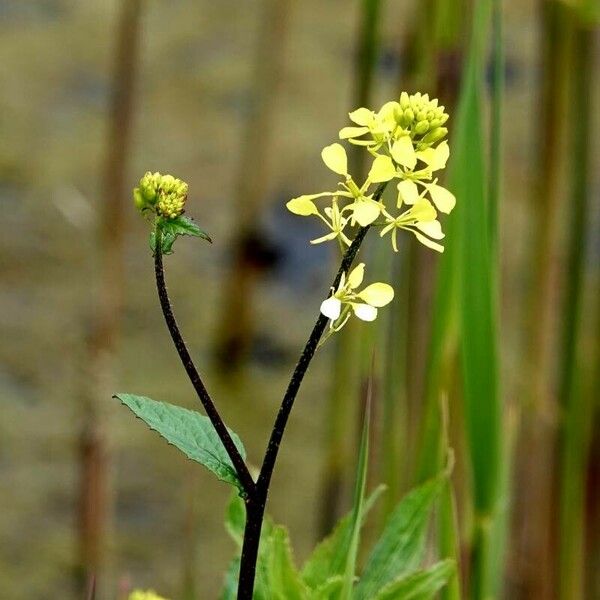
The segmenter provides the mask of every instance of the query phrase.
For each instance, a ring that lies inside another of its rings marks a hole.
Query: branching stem
[[[255,496],[247,500],[246,505],[247,513],[240,567],[240,573],[237,600],[252,600],[261,529],[271,480],[283,435],[301,384],[327,325],[328,318],[320,314],[297,363],[279,409],[267,447],[257,483]],[[337,289],[343,273],[347,274],[371,226],[366,226],[359,229],[354,239],[344,255],[339,269],[331,286],[333,290]],[[375,191],[373,199],[379,201],[387,184],[382,182]]]
[[[155,272],[157,289],[161,307],[167,327],[185,370],[207,414],[230,458],[247,497],[249,498],[254,495],[256,486],[252,478],[243,458],[235,445],[231,436],[202,381],[181,334],[172,309],[165,282],[161,248],[160,231],[157,227],[156,236],[155,261]]]

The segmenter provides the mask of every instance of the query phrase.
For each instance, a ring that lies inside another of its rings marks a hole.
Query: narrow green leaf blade
[[[376,596],[376,600],[430,600],[435,597],[435,594],[446,585],[455,570],[455,564],[453,560],[444,560],[436,564],[428,569],[417,571],[402,577],[388,585]]]
[[[417,568],[423,558],[425,546],[428,522],[434,503],[438,497],[446,479],[446,475],[441,475],[410,491],[396,507],[388,520],[382,535],[376,544],[368,559],[364,572],[358,584],[353,599],[358,600],[371,600],[383,587],[397,578]]]
[[[242,491],[242,487],[237,477],[235,469],[209,418],[195,411],[166,403],[153,400],[147,397],[121,393],[115,396],[153,430],[159,433],[170,444],[175,446],[189,458],[203,465],[221,480],[235,486]],[[245,450],[238,436],[230,431],[233,440],[241,455],[245,458]]]
[[[350,544],[352,532],[352,511],[339,520],[332,533],[318,544],[303,566],[302,573],[303,580],[309,587],[316,589],[323,585],[334,577],[339,577],[343,574]],[[363,513],[363,522],[373,506],[386,488],[382,485],[377,487],[365,502]]]
[[[360,531],[363,519],[368,461],[369,447],[370,417],[372,374],[369,380],[369,386],[359,453],[352,515],[351,519],[350,540],[344,572],[344,581],[340,596],[341,600],[350,600],[356,576],[356,562],[360,537]]]

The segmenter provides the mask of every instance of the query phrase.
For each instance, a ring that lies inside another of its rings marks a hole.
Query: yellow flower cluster
[[[361,186],[356,182],[348,171],[348,160],[346,151],[340,143],[334,143],[324,148],[321,155],[326,166],[342,178],[335,190],[299,196],[290,200],[286,206],[292,213],[303,216],[317,216],[325,225],[328,232],[310,242],[316,244],[336,239],[342,250],[352,243],[352,226],[381,226],[380,237],[390,234],[392,249],[398,251],[397,234],[400,229],[411,232],[424,245],[439,252],[444,249],[440,242],[444,236],[437,212],[449,214],[457,203],[454,195],[438,183],[437,173],[445,168],[449,155],[449,145],[444,139],[448,132],[444,126],[449,116],[436,99],[430,100],[428,95],[418,93],[410,95],[403,91],[398,101],[387,102],[377,112],[363,107],[348,114],[354,125],[341,128],[338,137],[354,145],[363,146],[373,158],[367,178]],[[373,284],[361,292],[355,292],[364,275],[364,264],[360,264],[347,278],[343,278],[338,288],[321,306],[321,312],[330,319],[330,333],[339,330],[352,314],[363,320],[375,320],[378,308],[390,302],[393,297],[393,289],[385,283]],[[392,206],[385,205],[381,192],[375,196],[376,185],[396,181],[396,199]],[[320,211],[317,200],[328,198],[331,203]]]
[[[335,191],[300,196],[289,201],[286,206],[293,213],[304,216],[315,215],[323,221],[330,232],[310,242],[316,244],[336,238],[342,247],[350,245],[351,241],[346,231],[347,226],[382,225],[381,236],[391,233],[392,248],[397,251],[397,230],[402,229],[412,232],[422,244],[442,253],[443,247],[438,241],[444,238],[437,212],[448,213],[455,207],[454,195],[439,184],[435,173],[445,167],[449,154],[449,145],[442,139],[447,135],[446,123],[448,116],[436,100],[430,100],[427,94],[409,95],[404,91],[399,100],[384,104],[378,112],[361,107],[348,115],[355,125],[343,128],[339,133],[340,139],[346,139],[352,144],[364,146],[374,158],[366,180],[360,187],[348,172],[348,163],[345,148],[337,142],[323,149],[322,158],[328,168],[343,178]],[[374,200],[373,185],[398,180],[396,207],[387,207],[382,200]],[[325,196],[331,198],[331,205],[320,211],[314,201]]]
[[[150,210],[166,219],[173,219],[181,215],[184,211],[188,190],[188,184],[181,180],[170,175],[162,175],[158,172],[153,173],[147,172],[141,179],[138,186],[134,189],[133,194],[134,202],[137,208],[142,212]]]

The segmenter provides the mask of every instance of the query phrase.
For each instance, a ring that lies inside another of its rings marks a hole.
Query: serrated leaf
[[[237,477],[235,469],[209,418],[195,411],[166,403],[153,400],[147,397],[128,394],[115,394],[117,398],[152,429],[185,454],[190,459],[201,464],[211,471],[222,481],[232,484],[242,491],[242,486]],[[241,455],[245,458],[245,450],[238,436],[230,430],[231,436]]]
[[[409,492],[400,502],[389,517],[383,532],[368,558],[363,574],[356,588],[354,600],[371,600],[385,586],[397,578],[417,568],[423,559],[426,539],[428,521],[435,501],[439,495],[445,480],[445,476],[440,475]]]
[[[160,230],[161,248],[162,254],[171,254],[173,245],[178,236],[186,235],[201,238],[212,243],[212,241],[208,234],[201,229],[192,219],[183,215],[181,215],[173,219],[159,218],[156,223],[156,228]],[[154,230],[150,237],[150,246],[153,252],[155,252],[156,246],[156,234]]]
[[[324,584],[333,577],[339,577],[343,574],[352,532],[352,513],[349,513],[339,520],[331,534],[318,544],[303,566],[302,573],[303,580],[309,587],[316,589]],[[363,513],[363,522],[369,512],[386,487],[381,484],[366,500]]]
[[[310,600],[337,600],[341,592],[343,585],[343,576],[335,576],[330,578],[324,583],[314,590],[309,593]]]
[[[389,584],[377,595],[375,600],[430,600],[434,598],[437,592],[445,586],[453,575],[455,571],[455,564],[453,560],[444,560],[427,569],[417,571],[404,576]]]
[[[307,600],[308,592],[293,561],[287,530],[281,526],[275,526],[269,540],[269,545],[267,567],[267,575],[269,584],[270,600]]]

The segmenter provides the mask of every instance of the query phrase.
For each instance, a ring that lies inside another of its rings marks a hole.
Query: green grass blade
[[[369,381],[369,388],[367,394],[367,399],[358,460],[351,525],[351,534],[344,574],[344,581],[339,600],[350,600],[356,574],[356,565],[360,535],[360,531],[363,519],[365,501],[364,499],[367,476],[368,463],[371,407],[372,377]]]

